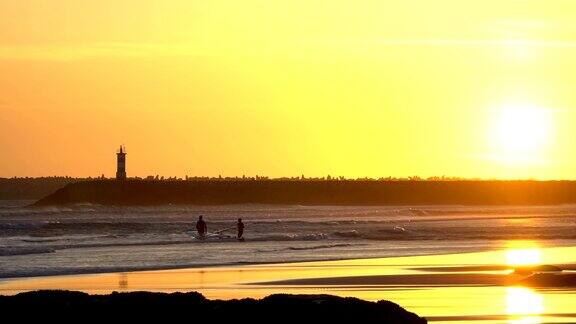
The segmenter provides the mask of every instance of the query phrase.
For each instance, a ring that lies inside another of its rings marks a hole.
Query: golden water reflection
[[[524,266],[537,265],[541,264],[543,260],[542,251],[539,245],[534,242],[530,241],[523,241],[511,241],[507,242],[505,252],[505,264],[513,266]]]
[[[527,288],[512,287],[507,288],[506,301],[507,308],[506,309],[506,313],[511,317],[510,324],[537,324],[541,323],[541,319],[540,315],[544,314],[545,310],[544,303],[544,299],[542,295],[533,291],[533,290]]]
[[[543,247],[525,242],[513,242],[498,250],[457,254],[402,257],[392,258],[365,259],[215,267],[84,275],[78,275],[0,280],[0,294],[13,294],[23,291],[42,289],[60,289],[77,290],[95,294],[102,294],[114,291],[137,291],[142,290],[158,292],[197,291],[211,299],[261,298],[276,293],[315,294],[330,294],[376,301],[384,299],[393,301],[413,312],[423,316],[437,318],[434,322],[440,324],[447,318],[450,324],[467,322],[471,319],[459,320],[450,317],[473,316],[483,323],[514,323],[575,322],[574,302],[576,290],[567,291],[547,290],[536,291],[527,288],[508,286],[530,273],[519,272],[509,273],[508,268],[520,269],[507,263],[507,256],[512,254],[516,263],[531,255],[539,255],[539,264],[576,264],[576,247]],[[279,280],[336,278],[344,281],[340,283],[299,285],[281,284]],[[496,280],[499,276],[515,279],[500,285],[475,284],[473,280]],[[358,284],[351,284],[346,277],[365,278]],[[471,282],[456,281],[465,277]],[[498,316],[498,320],[490,320],[494,316]],[[554,316],[550,314],[565,314],[562,316]],[[539,252],[521,252],[535,250]]]
[[[541,263],[541,253],[540,249],[536,248],[529,248],[527,249],[510,249],[506,251],[506,263],[509,265],[518,266],[537,265]]]
[[[127,290],[128,288],[128,274],[126,273],[119,273],[118,288],[120,290]]]

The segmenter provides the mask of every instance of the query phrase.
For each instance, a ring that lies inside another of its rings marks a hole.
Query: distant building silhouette
[[[125,150],[121,145],[120,148],[119,152],[117,152],[117,165],[116,180],[126,180],[127,176],[126,173],[126,155]]]

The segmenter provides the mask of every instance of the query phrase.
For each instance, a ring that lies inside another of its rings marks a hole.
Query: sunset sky
[[[64,175],[77,176],[115,175],[115,152],[120,144],[126,144],[128,176],[240,175],[381,177],[385,176],[445,176],[501,178],[576,179],[576,0],[493,0],[473,1],[451,0],[296,0],[284,1],[250,0],[52,0],[0,0],[0,177]]]

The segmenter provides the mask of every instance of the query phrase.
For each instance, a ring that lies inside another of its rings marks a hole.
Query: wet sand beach
[[[484,252],[438,255],[349,260],[212,267],[170,270],[59,276],[15,279],[6,279],[0,282],[0,293],[9,295],[32,290],[55,289],[77,290],[93,294],[105,294],[115,291],[189,292],[196,291],[211,299],[259,298],[278,293],[301,294],[329,294],[338,296],[355,297],[369,301],[390,300],[432,322],[461,323],[467,322],[488,323],[522,323],[575,322],[576,318],[573,305],[576,300],[576,285],[571,285],[576,268],[576,247],[554,247],[542,248],[516,244],[507,249]],[[546,276],[554,278],[542,281],[537,276]]]

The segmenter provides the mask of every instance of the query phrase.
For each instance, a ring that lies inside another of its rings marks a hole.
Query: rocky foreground
[[[427,323],[425,319],[405,310],[398,305],[389,301],[369,302],[354,298],[345,298],[327,295],[292,295],[282,294],[272,295],[260,300],[248,299],[224,301],[220,300],[209,300],[197,292],[167,294],[146,292],[114,293],[107,295],[90,295],[85,293],[69,291],[37,291],[24,293],[13,296],[0,296],[0,309],[4,318],[11,318],[5,316],[15,316],[20,321],[33,317],[40,317],[45,321],[49,320],[57,322],[114,321],[120,319],[133,321],[157,319],[165,320],[178,318],[186,322],[205,322],[224,323],[229,321],[245,323],[328,323],[332,322],[337,323],[347,322],[352,323],[388,323],[392,324]]]

